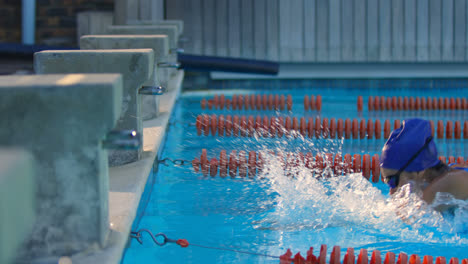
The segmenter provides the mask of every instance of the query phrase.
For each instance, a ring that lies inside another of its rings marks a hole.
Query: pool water
[[[132,229],[150,229],[154,234],[162,232],[172,239],[186,238],[191,243],[211,247],[224,248],[280,257],[289,248],[295,253],[300,251],[304,257],[309,247],[314,247],[314,253],[318,256],[321,244],[327,244],[329,253],[334,245],[340,245],[342,259],[348,247],[354,247],[356,255],[362,247],[369,251],[380,250],[382,257],[388,252],[437,256],[464,258],[468,258],[468,202],[456,200],[442,195],[437,201],[458,205],[458,209],[449,214],[442,215],[418,199],[405,188],[398,195],[401,199],[392,199],[388,194],[388,187],[381,182],[372,184],[358,173],[324,179],[316,179],[301,165],[286,176],[276,157],[266,154],[266,163],[263,173],[252,178],[210,177],[194,171],[191,165],[177,166],[159,164],[157,173],[151,177],[154,181],[147,204],[143,198],[140,213]],[[367,111],[367,99],[369,95],[392,96],[468,97],[468,90],[464,88],[468,81],[461,80],[451,81],[423,82],[424,85],[408,88],[413,82],[405,82],[401,88],[381,87],[379,82],[369,82],[343,81],[336,83],[315,83],[304,88],[299,81],[270,86],[267,90],[264,83],[250,82],[241,90],[236,82],[222,82],[223,90],[185,91],[179,99],[173,113],[160,157],[189,160],[200,156],[202,149],[207,149],[208,157],[219,157],[220,150],[226,150],[228,154],[233,150],[260,151],[326,153],[379,154],[386,139],[341,139],[238,137],[198,136],[195,126],[196,116],[203,113],[215,114],[313,117],[318,116],[330,118],[388,119],[392,120],[413,117],[421,117],[433,120],[466,120],[466,110],[400,111]],[[133,239],[121,263],[280,263],[277,258],[192,246],[182,248],[174,244],[168,244],[162,247],[155,245],[149,236],[144,233],[142,246]],[[294,102],[292,111],[216,110],[201,109],[200,100],[224,93],[228,98],[234,94],[291,94]],[[468,157],[468,143],[462,139],[436,139],[440,155]],[[303,95],[322,95],[322,112],[303,110]],[[364,97],[364,112],[358,112],[356,104],[358,94]]]

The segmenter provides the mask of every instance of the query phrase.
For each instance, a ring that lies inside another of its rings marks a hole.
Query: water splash
[[[305,230],[316,232],[330,228],[339,228],[349,232],[361,232],[374,237],[377,241],[382,238],[408,243],[445,244],[462,245],[468,243],[468,201],[457,200],[446,194],[438,194],[434,203],[429,205],[419,198],[418,194],[413,191],[409,185],[403,186],[398,193],[390,197],[358,173],[334,177],[331,166],[327,166],[324,171],[330,177],[314,174],[302,164],[285,170],[285,163],[277,156],[265,151],[266,161],[265,168],[260,176],[266,180],[261,182],[266,190],[275,197],[275,208],[266,214],[264,218],[254,223],[254,227],[258,229],[300,231]],[[449,216],[435,210],[442,204],[455,208]]]

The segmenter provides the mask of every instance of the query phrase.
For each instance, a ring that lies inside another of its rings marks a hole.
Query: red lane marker
[[[464,165],[465,163],[464,158],[460,156],[457,158],[457,164]]]
[[[407,254],[406,254],[402,252],[401,252],[398,257],[397,264],[408,264],[408,258]]]
[[[277,136],[278,120],[276,117],[271,117],[270,120],[270,126],[269,131],[272,138],[276,137]]]
[[[361,249],[357,260],[356,264],[368,264],[368,254],[366,249]]]
[[[336,130],[337,130],[335,118],[331,118],[330,123],[330,138],[335,139],[336,137]]]
[[[423,264],[433,264],[433,257],[428,255],[427,255],[423,257]]]
[[[220,109],[224,109],[225,101],[225,95],[223,94],[221,94],[219,98],[219,107]]]
[[[364,119],[361,119],[360,123],[359,130],[360,139],[364,139],[365,138],[367,133],[366,134],[367,130],[366,127],[366,123]]]
[[[359,154],[354,154],[353,159],[353,171],[354,173],[361,172],[361,155]]]
[[[403,99],[400,95],[398,98],[398,110],[404,110],[404,106]]]
[[[431,97],[427,97],[427,108],[428,110],[432,110],[433,108],[433,102]]]
[[[375,96],[374,99],[374,109],[377,111],[381,110],[380,109],[380,98],[377,96]]]
[[[229,156],[229,162],[228,171],[229,175],[233,178],[236,176],[237,172],[238,163],[237,158],[236,151],[232,151]]]
[[[219,171],[220,177],[224,178],[225,177],[227,176],[228,162],[227,157],[226,150],[221,150],[219,160]]]
[[[256,170],[257,166],[256,161],[257,160],[256,156],[257,156],[255,151],[251,151],[249,152],[248,167],[248,174],[249,178],[253,178],[256,174]]]
[[[463,136],[464,139],[468,139],[468,121],[464,121]]]
[[[409,259],[409,264],[421,264],[421,260],[419,256],[415,254],[412,254]]]
[[[371,172],[371,159],[369,154],[364,154],[363,157],[362,170],[362,174],[365,178],[369,180]]]
[[[386,256],[385,257],[384,264],[395,264],[395,253],[391,252],[387,252]]]
[[[386,110],[386,100],[384,96],[381,96],[380,99],[380,109],[382,110]]]
[[[304,110],[307,111],[309,110],[309,106],[310,102],[309,98],[306,94],[304,97],[303,105],[304,103]]]
[[[382,264],[382,262],[381,255],[379,250],[374,250],[372,253],[370,264]]]
[[[279,95],[275,95],[274,102],[274,108],[276,111],[279,110],[280,100]]]
[[[379,182],[380,174],[380,163],[378,154],[375,154],[372,158],[372,181],[375,183]]]
[[[431,128],[431,136],[434,136],[435,127],[434,122],[433,120],[428,121],[430,122]]]
[[[401,124],[401,121],[399,119],[395,119],[394,122],[394,130],[400,128]]]
[[[248,95],[245,95],[244,98],[244,108],[245,110],[249,110],[250,108],[251,103],[250,102],[250,98],[252,98]]]
[[[345,125],[344,129],[345,135],[345,139],[349,139],[351,136],[351,121],[348,117],[345,121]]]
[[[441,120],[439,120],[437,124],[437,138],[442,139],[444,136],[444,132],[443,121]]]
[[[207,176],[209,172],[209,163],[207,159],[207,151],[206,149],[202,149],[202,152],[200,160],[201,168],[201,170],[204,176]]]
[[[278,122],[278,127],[277,129],[278,137],[280,137],[280,138],[284,135],[285,129],[284,125],[284,121],[283,117],[279,117]]]
[[[398,109],[398,104],[396,96],[394,96],[392,97],[392,101],[391,105],[392,111],[394,111]]]
[[[445,99],[444,97],[444,108],[445,110],[449,110],[450,108],[450,100],[447,96]]]
[[[217,118],[218,117],[214,114],[212,114],[211,119],[211,132],[212,136],[215,136],[218,129]]]
[[[285,133],[288,137],[290,135],[292,126],[291,121],[291,117],[289,116],[287,116],[285,120]]]
[[[315,110],[316,108],[316,100],[314,95],[311,95],[310,100],[310,108],[311,110]]]
[[[344,126],[343,125],[343,121],[340,117],[340,119],[338,119],[337,124],[337,138],[341,139],[343,136],[343,130]]]
[[[454,134],[453,128],[453,124],[452,121],[447,121],[446,126],[446,139],[452,139],[452,138]]]
[[[368,98],[368,111],[373,111],[374,109],[374,105],[373,98],[374,97],[370,96]]]
[[[320,137],[322,133],[322,131],[321,120],[319,116],[317,116],[315,120],[315,136],[316,138],[320,138]]]
[[[323,118],[322,125],[322,134],[323,138],[328,138],[329,134],[329,123],[328,118]]]
[[[362,96],[358,96],[357,103],[357,108],[358,112],[362,112],[363,108],[363,98]]]
[[[203,120],[202,122],[203,117],[200,115],[198,115],[196,119],[196,123],[197,135],[200,136],[201,136],[202,132],[202,124]]]
[[[285,106],[285,99],[284,95],[281,95],[280,98],[280,110],[283,111]]]
[[[255,120],[253,116],[249,116],[247,123],[247,133],[249,137],[252,137],[254,135],[255,131]]]
[[[317,154],[315,158],[315,170],[316,174],[321,175],[323,171],[324,167],[324,163],[323,158],[320,154]]]
[[[375,133],[375,137],[376,139],[380,139],[382,135],[381,129],[381,125],[380,120],[377,119],[375,122],[375,130],[374,128]]]
[[[299,132],[299,122],[297,118],[298,117],[293,117],[292,126],[292,128],[296,134],[297,133]]]
[[[387,139],[388,139],[391,132],[391,127],[390,122],[387,118],[387,120],[385,120],[384,125],[384,138]]]
[[[198,158],[194,158],[192,162],[192,166],[195,172],[199,172],[200,170],[200,160]]]
[[[224,115],[220,115],[218,119],[218,136],[224,136],[225,122]]]
[[[243,150],[239,151],[238,163],[239,165],[239,176],[243,178],[246,177],[247,173],[247,166],[248,168],[247,159],[247,155],[245,151]]]
[[[203,118],[202,126],[203,128],[204,135],[207,136],[209,135],[210,117],[209,115],[204,115]]]
[[[439,97],[438,103],[439,105],[439,109],[444,110],[446,109],[446,105],[444,103],[444,99],[443,97]]]
[[[242,95],[238,95],[238,109],[241,110],[244,108],[244,96]]]
[[[455,105],[456,103],[456,108],[457,110],[461,110],[462,108],[462,102],[460,98],[458,97],[457,96],[456,101]]]
[[[334,163],[333,167],[335,176],[337,176],[342,175],[343,169],[342,158],[340,153],[336,154],[334,159]]]
[[[420,110],[421,106],[421,98],[419,97],[418,96],[415,100],[415,110]]]
[[[352,158],[350,154],[345,154],[344,159],[344,163],[343,161],[344,167],[344,174],[348,174],[352,172],[353,164]]]
[[[409,110],[410,108],[409,101],[407,96],[406,95],[403,99],[403,110]]]
[[[240,124],[239,116],[238,115],[234,115],[233,120],[233,136],[235,136],[235,137],[239,136],[239,132]]]
[[[321,246],[320,253],[318,261],[318,264],[326,264],[327,245],[323,244]]]
[[[238,105],[237,99],[237,95],[234,94],[231,99],[232,105],[232,109],[235,110],[237,109]]]
[[[421,99],[421,105],[420,109],[422,110],[426,110],[427,108],[427,104],[426,99],[427,98],[423,97]]]
[[[306,137],[307,135],[307,125],[306,121],[304,117],[301,117],[300,122],[299,128],[300,126],[300,132],[303,137]]]
[[[452,97],[451,99],[450,97],[450,109],[453,110],[457,109],[457,105],[455,100],[456,99]]]
[[[439,158],[438,159],[444,163],[447,163],[446,157],[444,156],[439,156]]]
[[[386,100],[386,108],[387,110],[391,110],[392,108],[392,98],[390,97],[389,96]]]
[[[330,256],[330,260],[329,263],[332,264],[340,264],[340,247],[338,246],[334,246],[332,252]],[[457,262],[456,264],[458,264]]]
[[[453,156],[449,156],[448,160],[449,164],[451,164],[455,163],[455,157]]]
[[[345,255],[343,260],[343,264],[355,264],[355,260],[354,249],[352,248],[347,248],[347,251]]]
[[[225,133],[227,137],[230,137],[232,133],[232,117],[229,115],[226,116],[225,129]]]
[[[315,132],[313,118],[311,117],[309,117],[308,122],[308,137],[311,138],[315,135]]]
[[[293,100],[292,102],[292,97],[291,95],[287,95],[287,107],[288,111],[291,111],[292,110]]]
[[[210,175],[211,177],[215,177],[217,173],[218,169],[218,162],[216,158],[212,158],[210,162]]]
[[[240,125],[240,135],[243,137],[245,137],[247,134],[248,133],[247,128],[247,120],[246,116],[242,115],[244,116],[241,116]]]
[[[322,99],[321,95],[317,95],[316,102],[316,107],[317,111],[321,111],[322,107]]]
[[[410,97],[409,100],[409,109],[412,110],[416,110],[416,106],[414,97]]]
[[[437,257],[435,263],[438,264],[446,264],[446,260],[445,257]]]
[[[201,104],[201,108],[204,109],[206,109],[207,104],[207,100],[204,98],[203,98],[200,103]]]

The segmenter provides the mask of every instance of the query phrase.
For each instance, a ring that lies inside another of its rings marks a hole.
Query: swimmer
[[[422,193],[422,199],[428,203],[432,203],[437,193],[450,193],[454,198],[464,200],[468,199],[468,169],[459,165],[453,164],[448,165],[442,162],[438,158],[438,154],[436,145],[431,134],[431,126],[429,121],[418,119],[408,119],[403,122],[400,128],[394,130],[389,137],[382,150],[380,165],[383,178],[385,183],[389,185],[391,194],[395,193],[399,188],[407,184],[414,188]]]

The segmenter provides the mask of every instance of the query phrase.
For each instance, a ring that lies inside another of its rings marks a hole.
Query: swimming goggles
[[[431,136],[426,139],[426,140],[425,144],[410,158],[404,166],[399,169],[397,173],[390,175],[389,175],[384,178],[384,182],[391,188],[395,188],[399,185],[400,175],[411,163],[429,144],[432,141],[433,137]]]

